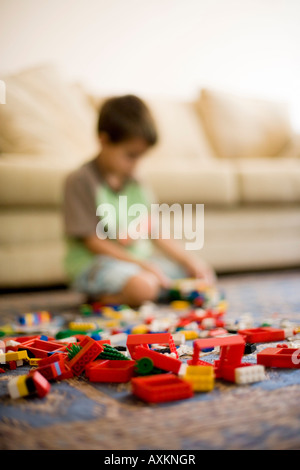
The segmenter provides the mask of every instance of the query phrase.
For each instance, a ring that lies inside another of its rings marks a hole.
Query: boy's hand
[[[153,273],[158,279],[161,286],[162,287],[168,289],[171,287],[171,280],[155,265],[147,261],[139,261],[139,265],[144,269]]]
[[[216,275],[212,268],[203,260],[191,258],[186,258],[183,263],[184,268],[185,268],[190,276],[194,278],[198,278],[202,279],[210,285],[212,285],[216,284],[217,280]]]

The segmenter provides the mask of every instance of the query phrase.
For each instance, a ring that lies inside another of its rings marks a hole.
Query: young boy
[[[110,224],[101,225],[102,218],[96,213],[98,207],[111,208],[111,216],[117,217],[117,226],[122,228],[122,222],[127,214],[118,212],[120,196],[126,196],[127,208],[134,204],[142,204],[150,209],[151,199],[146,189],[133,176],[137,164],[151,146],[156,144],[158,138],[154,121],[149,110],[143,101],[133,94],[108,99],[101,108],[98,121],[98,131],[101,147],[100,153],[93,159],[69,175],[66,180],[64,198],[64,207],[65,229],[68,240],[68,249],[66,259],[66,267],[68,275],[75,289],[86,294],[90,298],[108,304],[124,304],[137,307],[147,300],[155,301],[161,299],[168,290],[172,279],[187,277],[202,277],[209,283],[213,283],[213,275],[208,267],[202,262],[196,260],[172,240],[160,239],[151,240],[150,237],[142,236],[138,239],[130,239],[124,231],[111,231]],[[141,234],[150,229],[146,221],[139,228]],[[154,246],[159,249],[163,256],[154,257]]]

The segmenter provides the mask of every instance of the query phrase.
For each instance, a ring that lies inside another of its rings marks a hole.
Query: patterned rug
[[[27,365],[15,370],[0,374],[0,449],[5,450],[55,450],[169,450],[266,449],[300,449],[300,369],[266,369],[266,380],[248,385],[240,385],[218,380],[211,392],[197,393],[190,399],[162,404],[149,405],[132,396],[128,384],[109,384],[91,383],[83,376],[53,383],[49,394],[43,399],[32,397],[12,400],[7,393],[7,383],[11,375],[25,374]],[[246,314],[252,315],[257,325],[270,322],[276,325],[284,320],[300,326],[300,273],[295,271],[269,273],[228,275],[219,277],[219,287],[228,302],[228,311],[226,317],[235,322]],[[78,314],[78,310],[84,299],[76,293],[61,288],[53,290],[1,294],[0,326],[10,322],[17,316],[27,311],[48,310],[55,316],[66,315],[70,317]],[[245,357],[248,362],[256,363],[256,352],[270,345],[257,345],[257,351]],[[216,357],[208,354],[204,360],[213,361]]]

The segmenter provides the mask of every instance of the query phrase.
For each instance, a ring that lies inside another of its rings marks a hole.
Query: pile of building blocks
[[[127,384],[129,393],[146,403],[158,403],[188,399],[199,393],[211,393],[219,381],[243,385],[259,382],[267,379],[266,368],[274,367],[287,368],[300,368],[300,349],[296,347],[291,348],[291,339],[296,339],[300,329],[290,324],[279,326],[252,326],[249,316],[234,324],[226,319],[227,309],[226,300],[210,287],[184,280],[181,284],[177,282],[172,292],[169,304],[159,308],[149,302],[136,311],[125,305],[84,304],[79,307],[79,314],[70,320],[57,322],[50,314],[25,314],[14,324],[0,328],[0,372],[7,373],[20,367],[28,366],[28,373],[9,379],[7,390],[11,399],[30,396],[43,398],[49,393],[52,383],[75,378],[82,378],[93,383]],[[256,346],[284,340],[288,342],[265,348],[256,353]],[[47,324],[49,335],[35,333],[38,324]],[[243,358],[249,354],[255,355],[256,362],[246,362]]]

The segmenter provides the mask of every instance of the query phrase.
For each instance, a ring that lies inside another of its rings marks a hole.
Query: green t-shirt
[[[120,244],[137,258],[142,259],[149,258],[153,252],[151,240],[149,234],[150,226],[149,222],[151,199],[149,191],[135,179],[129,179],[120,191],[116,191],[109,186],[102,176],[96,158],[83,165],[68,176],[65,183],[64,200],[64,215],[66,239],[66,246],[65,267],[67,276],[72,280],[76,277],[91,264],[96,255],[88,250],[82,239],[95,234],[100,235],[106,233],[106,237]],[[129,236],[133,233],[140,234],[139,238]],[[143,206],[135,206],[139,203]]]

